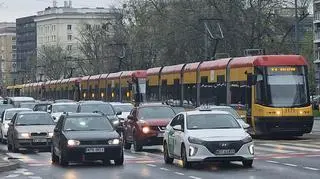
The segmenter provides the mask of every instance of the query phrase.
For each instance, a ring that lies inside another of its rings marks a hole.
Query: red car
[[[124,149],[130,149],[132,143],[135,151],[141,151],[144,146],[161,145],[163,140],[163,135],[167,125],[170,121],[176,114],[174,110],[170,106],[158,104],[145,104],[138,107],[133,108],[124,124],[124,129],[123,133],[124,137]]]

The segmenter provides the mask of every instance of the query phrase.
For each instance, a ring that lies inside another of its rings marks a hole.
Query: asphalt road
[[[180,161],[176,161],[173,165],[165,165],[162,158],[161,146],[147,147],[141,152],[136,153],[130,150],[125,150],[125,162],[124,166],[120,167],[112,165],[105,166],[99,163],[95,163],[75,164],[64,168],[56,165],[51,164],[51,158],[50,153],[38,153],[34,152],[20,153],[8,153],[10,157],[17,158],[22,161],[22,165],[20,169],[8,172],[0,173],[0,178],[43,179],[103,179],[107,178],[116,179],[136,179],[149,178],[160,179],[164,178],[185,179],[187,178],[192,179],[221,178],[254,179],[264,178],[281,179],[288,178],[293,179],[310,178],[319,179],[320,177],[320,121],[317,121],[314,129],[312,133],[299,138],[279,139],[255,139],[255,147],[256,157],[253,168],[244,168],[240,163],[234,162],[227,166],[223,166],[219,164],[194,165],[192,169],[184,169],[180,167]],[[6,149],[6,146],[1,144],[0,149]]]

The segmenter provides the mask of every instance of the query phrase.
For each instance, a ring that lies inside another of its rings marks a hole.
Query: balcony
[[[314,14],[314,23],[320,23],[320,12],[318,11],[317,10]],[[319,1],[320,1],[320,0],[319,0]]]

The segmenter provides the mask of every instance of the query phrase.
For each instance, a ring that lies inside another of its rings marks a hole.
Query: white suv
[[[192,162],[210,162],[219,161],[224,162],[237,161],[241,161],[245,167],[252,167],[254,156],[254,145],[251,136],[247,133],[245,131],[240,124],[230,113],[221,111],[201,111],[182,112],[175,116],[166,128],[163,142],[165,163],[170,164],[172,163],[174,159],[181,159],[184,168],[188,168]]]

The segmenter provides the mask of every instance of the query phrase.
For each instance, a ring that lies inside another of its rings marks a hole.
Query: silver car
[[[7,143],[9,151],[17,152],[21,149],[38,149],[40,150],[45,149],[46,151],[50,151],[52,142],[51,138],[52,138],[55,125],[52,117],[48,113],[44,112],[19,112],[14,116],[9,124],[8,135],[8,143]]]
[[[249,134],[247,133],[236,119],[230,113],[222,111],[200,111],[183,112],[174,117],[167,127],[165,131],[163,144],[164,152],[164,157],[165,163],[171,164],[174,159],[182,159],[182,166],[186,168],[190,167],[190,164],[194,162],[211,162],[220,161],[225,163],[232,161],[241,161],[245,167],[252,167],[254,156],[254,146],[253,141]]]

